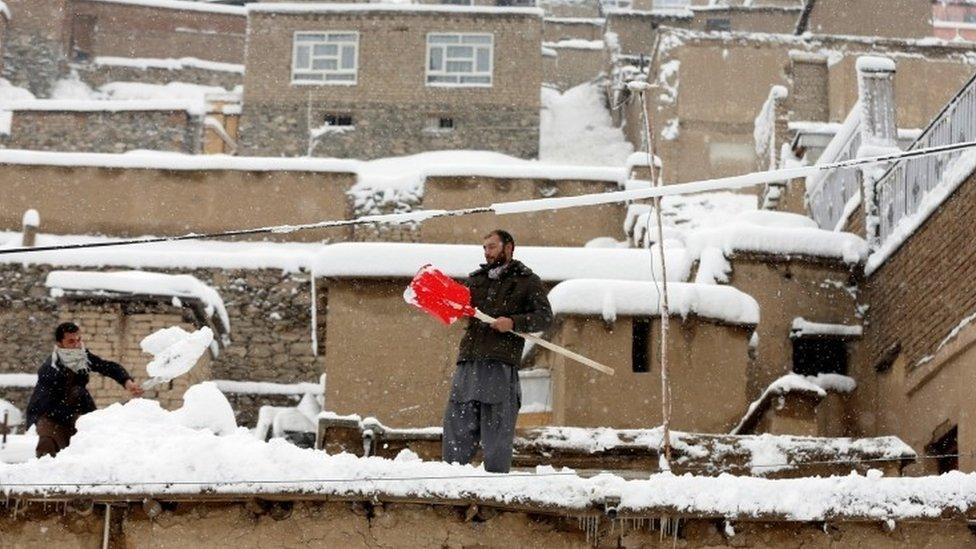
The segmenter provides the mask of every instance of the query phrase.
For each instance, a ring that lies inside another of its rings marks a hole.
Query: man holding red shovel
[[[513,236],[504,230],[495,230],[485,237],[483,247],[486,263],[469,275],[468,284],[472,306],[495,319],[490,324],[470,317],[460,345],[459,355],[443,423],[443,461],[452,463],[468,464],[476,453],[479,441],[483,451],[485,469],[490,472],[507,473],[511,466],[515,426],[521,402],[518,368],[525,340],[513,332],[530,333],[548,329],[553,317],[546,291],[539,277],[513,256],[515,245]]]

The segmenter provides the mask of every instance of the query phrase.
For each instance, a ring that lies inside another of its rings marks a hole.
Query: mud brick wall
[[[10,134],[1,142],[5,148],[48,151],[118,153],[144,149],[195,154],[200,152],[202,140],[202,117],[192,115],[185,111],[123,111],[117,112],[95,111],[74,112],[58,111],[14,111]]]
[[[172,82],[179,82],[221,87],[228,90],[232,90],[243,82],[243,72],[211,70],[187,66],[177,69],[150,67],[145,68],[133,66],[124,66],[87,63],[72,65],[83,81],[94,89],[111,82],[137,82],[153,84],[166,84]]]

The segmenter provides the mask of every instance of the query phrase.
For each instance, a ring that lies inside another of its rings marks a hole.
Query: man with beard
[[[56,345],[52,354],[42,365],[38,372],[38,380],[29,402],[27,412],[27,427],[34,423],[39,438],[36,450],[37,458],[46,455],[54,456],[68,445],[75,432],[75,422],[79,416],[97,409],[87,387],[90,370],[119,382],[134,397],[142,396],[143,391],[121,365],[100,358],[83,347],[81,330],[75,323],[65,322],[55,328]]]
[[[469,275],[467,284],[471,291],[472,306],[497,319],[490,325],[470,317],[461,343],[449,400],[445,412],[443,426],[442,458],[445,462],[467,464],[474,456],[480,441],[483,452],[485,470],[492,472],[506,473],[510,470],[515,426],[521,402],[518,368],[525,340],[511,332],[537,332],[547,330],[553,317],[546,291],[539,277],[520,261],[513,259],[515,241],[511,234],[503,230],[494,230],[485,237],[483,247],[486,263]]]

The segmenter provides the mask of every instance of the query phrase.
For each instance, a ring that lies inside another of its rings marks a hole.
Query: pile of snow
[[[540,124],[540,158],[542,162],[584,165],[623,166],[634,149],[625,138],[621,129],[613,126],[609,112],[604,104],[600,90],[594,83],[584,83],[563,93],[547,88],[542,89],[542,110]]]
[[[6,425],[11,427],[21,425],[24,420],[23,414],[18,408],[8,401],[0,398],[0,425],[4,425],[4,419],[6,419]]]
[[[662,287],[659,283],[639,281],[578,279],[560,283],[549,292],[549,299],[555,314],[585,315],[601,315],[607,322],[613,322],[619,316],[660,316]],[[732,324],[755,325],[759,323],[760,315],[759,305],[752,297],[730,286],[723,286],[674,282],[668,284],[668,296],[671,313],[683,317],[695,315]]]
[[[102,272],[67,271],[53,271],[48,274],[45,284],[55,296],[62,295],[65,291],[84,292],[107,292],[146,295],[154,295],[196,299],[204,304],[206,313],[211,316],[217,315],[225,329],[229,332],[230,328],[229,317],[222,299],[216,290],[190,275],[176,275],[138,271]],[[122,253],[129,253],[126,248]]]
[[[60,79],[53,84],[50,100],[19,102],[12,106],[18,109],[51,110],[124,110],[144,109],[148,110],[153,108],[164,109],[178,107],[182,110],[187,110],[196,115],[206,114],[208,98],[217,98],[229,101],[240,101],[240,94],[217,86],[210,86],[180,82],[172,82],[165,84],[153,84],[138,82],[111,82],[93,90],[75,75],[71,77]]]
[[[184,405],[179,409],[168,414],[168,419],[185,428],[196,430],[206,430],[216,435],[228,435],[237,431],[237,427],[234,412],[229,402],[216,385],[210,382],[204,382],[188,388],[183,397]],[[141,402],[150,402],[142,399]]]
[[[194,367],[199,359],[210,347],[213,342],[213,332],[208,326],[190,333],[177,326],[159,330],[145,337],[140,343],[142,351],[154,356],[153,360],[146,366],[147,374],[152,378],[162,381],[168,381],[187,373]]]

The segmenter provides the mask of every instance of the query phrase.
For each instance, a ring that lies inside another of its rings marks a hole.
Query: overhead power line
[[[791,168],[664,186],[648,185],[644,188],[572,196],[497,203],[486,206],[449,210],[420,210],[408,213],[365,216],[349,220],[329,220],[311,223],[282,225],[204,233],[192,233],[181,235],[42,246],[6,248],[0,249],[0,255],[110,247],[267,234],[284,234],[308,230],[335,228],[382,223],[420,223],[430,219],[488,213],[504,215],[589,206],[713,191],[739,189],[807,177],[820,172],[861,167],[925,156],[945,154],[976,147],[975,141],[911,150],[879,156],[854,159],[838,162]]]

